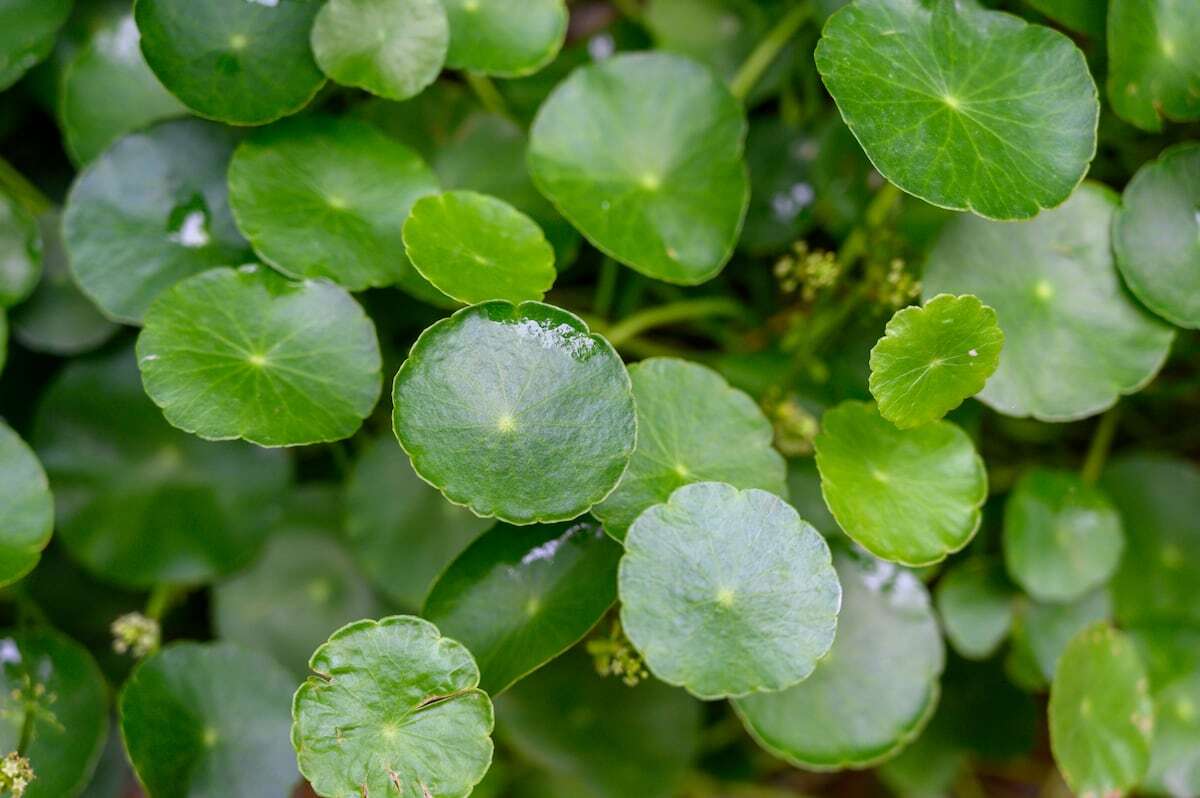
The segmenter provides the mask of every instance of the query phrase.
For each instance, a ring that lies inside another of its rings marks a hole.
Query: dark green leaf
[[[54,504],[45,472],[34,453],[8,425],[0,420],[0,474],[4,475],[0,483],[0,585],[8,584],[21,578],[36,566],[54,528]]]
[[[66,21],[72,8],[72,0],[5,0],[0,6],[0,90],[4,90],[14,83],[29,69],[48,56],[52,50],[57,32]]]
[[[1113,110],[1122,118],[1145,130],[1160,131],[1164,120],[1183,121],[1200,118],[1200,50],[1194,44],[1200,37],[1200,5],[1174,0],[1110,0],[1107,24],[1108,38],[1108,74],[1107,95]]]
[[[1094,40],[1104,39],[1107,3],[1094,0],[1025,0],[1026,4],[1072,30],[1086,35]]]
[[[0,309],[20,304],[33,291],[42,274],[43,243],[37,222],[15,199],[0,191]]]
[[[568,14],[564,0],[442,0],[450,25],[450,40],[446,63],[449,67],[505,77],[513,77],[534,73],[555,58],[563,44],[567,30]]]
[[[1069,641],[1083,628],[1100,621],[1106,621],[1112,617],[1112,602],[1107,590],[1101,589],[1088,594],[1072,602],[1059,604],[1032,602],[1021,610],[1014,632],[1014,646],[1027,649],[1040,674],[1047,682],[1053,678],[1060,658]]]
[[[948,640],[960,655],[969,659],[986,659],[993,654],[1008,635],[1013,622],[1015,594],[1005,579],[1002,566],[989,560],[969,560],[956,564],[939,579],[936,594],[936,603]]]

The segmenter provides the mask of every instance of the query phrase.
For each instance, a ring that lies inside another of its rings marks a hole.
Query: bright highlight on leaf
[[[446,62],[448,67],[504,77],[516,77],[534,73],[554,59],[562,46],[567,32],[568,15],[565,0],[441,0],[449,21],[450,39]]]
[[[938,295],[921,307],[911,307],[898,311],[887,324],[885,334],[870,352],[870,390],[877,401],[880,414],[900,428],[913,428],[938,419],[981,390],[998,365],[1004,336],[997,323],[995,311],[972,296]]]
[[[54,528],[54,505],[46,475],[35,454],[8,425],[0,421],[0,497],[0,586],[19,580],[36,566]]]
[[[324,281],[291,282],[258,265],[237,269],[215,269],[182,282],[160,297],[148,312],[136,349],[145,389],[172,425],[210,440],[244,439],[262,446],[288,446],[343,439],[353,434],[376,405],[381,387],[381,359],[373,323],[344,290]]]
[[[1200,5],[1176,0],[1110,0],[1107,25],[1108,69],[1107,97],[1117,115],[1144,130],[1155,132],[1162,130],[1164,120],[1180,122],[1200,118],[1200,51],[1194,44],[1200,37]]]
[[[432,798],[457,798],[468,795],[491,765],[493,714],[490,698],[478,688],[479,672],[470,654],[463,645],[441,636],[434,625],[412,616],[392,616],[379,621],[361,620],[339,629],[313,655],[309,664],[314,674],[298,688],[293,703],[292,739],[301,772],[319,795],[331,798],[360,794],[375,795],[399,794]]]

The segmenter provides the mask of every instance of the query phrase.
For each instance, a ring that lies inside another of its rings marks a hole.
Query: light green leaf
[[[1185,121],[1200,118],[1200,50],[1194,44],[1200,37],[1200,5],[1174,0],[1110,0],[1108,12],[1108,99],[1117,115],[1144,130],[1160,132],[1164,120]]]
[[[34,289],[42,275],[43,243],[36,219],[14,199],[0,191],[0,309],[14,306],[26,299]]]
[[[646,509],[667,500],[678,486],[702,481],[725,482],[739,489],[757,488],[786,497],[785,460],[772,448],[773,428],[753,399],[731,386],[719,374],[703,366],[674,358],[651,358],[629,367],[638,419],[638,443],[627,470],[616,490],[592,510],[604,524],[606,532],[622,541],[631,523]]]
[[[54,528],[54,505],[47,477],[40,462],[24,441],[4,422],[0,421],[0,491],[0,585],[5,585],[18,580],[32,570],[37,564]]]
[[[1050,741],[1055,760],[1068,786],[1078,795],[1121,796],[1137,784],[1148,768],[1154,716],[1145,669],[1131,640],[1104,622],[1085,628],[1072,639],[1063,654],[1051,687],[1049,710]]]
[[[567,33],[568,13],[564,0],[442,0],[449,21],[450,39],[446,62],[448,67],[504,77],[516,77],[534,73],[553,60],[563,45]]]
[[[703,700],[785,689],[806,679],[833,642],[841,594],[828,546],[822,537],[785,502],[772,494],[756,489],[741,491],[725,483],[705,482],[682,486],[667,501],[643,512],[629,529],[619,573],[622,624],[631,642],[640,650],[651,672],[666,683],[682,686]]]
[[[52,51],[58,30],[67,20],[72,8],[72,0],[4,0],[0,5],[0,92],[15,83],[25,72],[48,56]]]
[[[843,601],[834,645],[807,680],[784,691],[740,698],[732,703],[750,734],[768,751],[798,767],[811,770],[831,770],[866,767],[888,759],[916,737],[934,712],[939,696],[938,679],[944,667],[944,649],[927,592],[915,574],[869,556],[840,551],[834,560],[843,589]]]
[[[1072,602],[1064,603],[1045,603],[1031,602],[1022,608],[1018,616],[1013,636],[1014,648],[1026,649],[1043,678],[1048,682],[1055,674],[1058,662],[1069,641],[1082,629],[1097,622],[1109,620],[1112,616],[1112,601],[1107,589],[1099,589]]]
[[[983,389],[988,377],[996,370],[1005,336],[997,324],[995,311],[970,295],[958,297],[942,294],[927,301],[923,307],[908,307],[897,312],[887,324],[884,335],[870,352],[870,391],[877,401],[880,414],[900,428],[912,428],[937,420]]]
[[[425,602],[422,615],[470,649],[481,669],[481,688],[494,697],[577,642],[599,621],[616,600],[616,576],[621,550],[594,521],[586,520],[516,528],[500,522],[473,543],[442,573]]]
[[[309,38],[314,18],[321,6],[320,0],[209,0],[199,4],[189,0],[136,0],[135,17],[142,35],[141,48],[146,60],[163,84],[193,111],[208,118],[239,125],[264,124],[300,110],[313,98],[326,80],[313,59]]]
[[[577,69],[543,103],[532,128],[528,159],[531,176],[541,192],[599,249],[650,277],[680,284],[699,284],[715,276],[729,259],[739,234],[749,199],[748,180],[741,156],[746,130],[745,113],[729,92],[705,68],[685,58],[661,53],[624,54]]]
[[[1188,142],[1168,149],[1155,161],[1143,165],[1127,186],[1113,224],[1113,244],[1117,262],[1125,282],[1142,303],[1160,316],[1182,327],[1200,328],[1200,236],[1197,232],[1200,203],[1200,143]]]
[[[629,375],[613,347],[572,314],[544,303],[526,302],[519,305],[499,301],[470,306],[428,328],[417,341],[394,380],[394,428],[417,473],[455,503],[468,506],[475,514],[519,524],[573,519],[607,496],[624,473],[635,445],[637,424]]]
[[[1174,334],[1170,327],[1143,310],[1127,293],[1116,270],[1110,244],[1110,227],[1117,202],[1114,194],[1097,184],[1085,184],[1061,207],[1020,225],[1002,224],[962,215],[948,223],[930,254],[923,277],[924,297],[945,293],[972,293],[994,308],[1006,337],[999,367],[978,398],[1003,414],[1049,421],[1069,421],[1093,415],[1112,405],[1120,395],[1137,391],[1153,377],[1166,358]]]
[[[119,698],[120,721],[127,754],[148,794],[158,796],[265,796],[288,790],[297,779],[294,759],[288,743],[288,703],[294,684],[288,673],[267,656],[227,643],[177,642],[142,661],[125,683]]]
[[[936,605],[948,639],[956,651],[966,659],[985,660],[993,654],[1008,635],[1013,623],[1015,593],[1005,579],[1002,566],[996,562],[979,559],[960,562],[949,569],[938,581],[936,593]]]
[[[452,298],[468,304],[495,299],[517,302],[542,299],[555,280],[554,251],[535,221],[502,200],[470,191],[451,191],[417,201],[403,227],[404,247],[416,270],[436,288]]]
[[[316,61],[325,74],[340,84],[362,88],[376,95],[401,100],[417,95],[438,77],[446,57],[449,40],[447,16],[440,0],[330,0],[317,15],[312,32],[312,48]]]
[[[871,404],[849,400],[823,414],[821,431],[815,440],[816,460],[826,503],[846,534],[876,556],[909,566],[930,565],[963,548],[973,537],[981,522],[980,510],[988,493],[985,468],[969,437],[959,427],[942,420],[912,430],[901,430],[882,418]]]
[[[310,665],[314,673],[296,692],[293,707],[292,741],[301,770],[319,796],[332,797],[397,794],[403,798],[465,798],[483,777],[492,761],[493,708],[487,695],[477,688],[480,673],[466,647],[440,634],[434,625],[412,616],[393,616],[380,621],[364,620],[340,628],[313,654]]]
[[[249,252],[229,213],[225,174],[238,134],[228,129],[195,120],[167,122],[123,138],[79,174],[68,197],[63,219],[63,233],[72,271],[80,287],[109,318],[129,323],[139,323],[150,304],[161,292],[183,279],[213,267],[241,263]]]
[[[903,190],[940,207],[972,211],[989,219],[1023,219],[1064,202],[1083,178],[1094,155],[1099,111],[1097,92],[1082,52],[1064,34],[979,5],[973,0],[857,0],[830,17],[815,53],[817,67],[845,120],[880,173]]]
[[[1069,602],[1106,583],[1118,566],[1125,545],[1120,516],[1103,492],[1071,472],[1034,467],[1022,475],[1005,505],[1003,547],[1008,573],[1031,597],[1044,602]]]
[[[336,440],[351,436],[377,403],[381,387],[381,358],[374,326],[362,309],[343,289],[322,281],[291,282],[260,266],[245,266],[239,269],[215,269],[183,281],[163,294],[148,311],[136,348],[146,394],[160,406],[170,424],[209,440],[244,439],[262,446],[289,446]]]

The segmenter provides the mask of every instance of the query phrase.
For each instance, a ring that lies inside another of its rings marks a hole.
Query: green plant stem
[[[718,316],[737,318],[745,316],[746,312],[742,306],[730,299],[720,298],[684,300],[639,311],[609,328],[607,337],[614,346],[620,346],[631,339],[652,328],[697,319]]]
[[[611,312],[619,273],[619,266],[613,258],[605,257],[602,263],[593,302],[593,313],[602,318],[607,318]]]
[[[1098,480],[1102,472],[1117,431],[1120,413],[1116,404],[1101,416],[1094,433],[1081,470],[1081,477],[1085,482],[1093,483]]]
[[[837,260],[845,268],[865,255],[870,233],[883,225],[889,215],[902,198],[902,192],[891,182],[885,181],[883,186],[875,193],[865,211],[863,220],[847,237],[838,251]]]
[[[480,73],[465,71],[463,74],[467,83],[486,110],[510,120],[514,118],[503,96],[490,78]]]
[[[34,732],[34,725],[37,712],[31,701],[27,701],[25,708],[20,737],[16,751],[20,756],[25,756],[28,749],[33,740]]]
[[[156,621],[161,621],[166,612],[186,594],[186,590],[173,585],[158,584],[153,589],[148,597],[144,612],[147,617]]]
[[[52,208],[55,204],[6,160],[0,156],[0,188],[19,202],[34,216],[39,216]]]
[[[810,2],[805,1],[798,4],[785,14],[758,44],[739,68],[730,83],[730,91],[735,97],[744,102],[752,89],[773,62],[783,48],[811,15],[812,9]]]

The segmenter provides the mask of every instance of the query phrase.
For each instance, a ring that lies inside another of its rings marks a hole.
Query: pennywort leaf
[[[506,77],[515,77],[534,73],[555,58],[563,44],[567,31],[568,13],[564,0],[441,0],[449,21],[450,39],[446,62],[452,68]]]
[[[972,559],[955,564],[937,581],[936,606],[948,639],[958,654],[969,659],[985,659],[993,654],[1008,635],[1013,623],[1016,595],[1004,576],[1003,567],[997,562],[985,559]]]
[[[0,482],[0,585],[8,584],[21,578],[37,565],[42,551],[49,542],[54,524],[54,505],[47,478],[41,464],[25,442],[6,424],[0,421],[0,472],[5,476]]]
[[[1200,9],[1193,4],[1161,0],[1110,0],[1107,21],[1107,40],[1109,64],[1107,95],[1113,109],[1120,117],[1144,130],[1156,132],[1162,129],[1164,120],[1185,121],[1200,118],[1200,54],[1191,44],[1200,34]]]
[[[6,89],[15,82],[28,70],[50,54],[59,28],[66,22],[72,7],[72,0],[7,0],[0,8],[0,90]]]
[[[43,241],[36,219],[14,199],[0,191],[0,252],[3,256],[0,260],[0,308],[6,308],[21,303],[33,290],[42,275]]]

